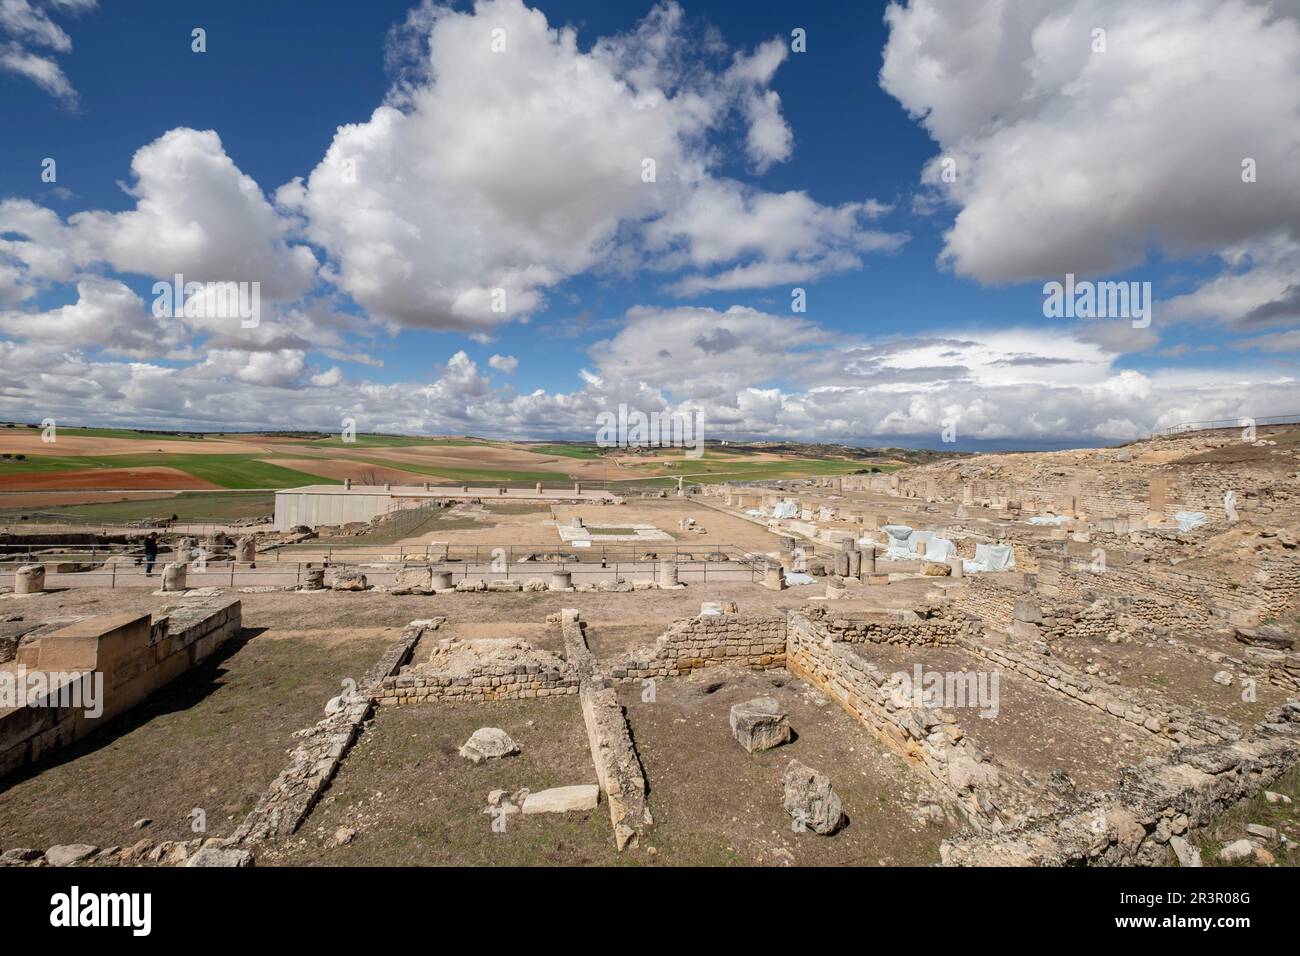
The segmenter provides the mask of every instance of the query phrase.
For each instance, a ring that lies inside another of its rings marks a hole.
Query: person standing
[[[145,540],[145,576],[152,576],[152,569],[157,559],[158,551],[158,542],[156,533],[150,533]]]

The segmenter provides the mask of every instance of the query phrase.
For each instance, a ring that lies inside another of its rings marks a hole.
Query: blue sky
[[[945,422],[956,422],[963,445],[1029,446],[1125,440],[1182,420],[1296,412],[1300,119],[1296,114],[1296,17],[1292,4],[1160,0],[1141,13],[1118,4],[1036,0],[1012,15],[990,0],[952,12],[930,2],[875,4],[719,2],[670,5],[576,2],[453,4],[454,16],[406,2],[204,3],[23,0],[30,17],[0,23],[0,339],[7,378],[42,385],[0,393],[0,416],[30,421],[52,413],[84,423],[331,429],[350,410],[370,429],[586,438],[593,412],[623,402],[666,408],[704,406],[719,435],[935,444]],[[198,281],[259,280],[273,288],[258,338],[202,320],[150,327],[151,286],[180,268]],[[1044,317],[1043,283],[1066,275],[1152,283],[1155,320],[1147,330],[1119,321]],[[640,137],[663,144],[666,174],[650,202],[607,177],[611,157]],[[1155,25],[1215,51],[1194,80],[1177,77],[1197,60],[1162,49]],[[327,157],[362,156],[360,192],[338,192]],[[510,287],[509,322],[472,304],[499,282]],[[235,216],[224,190],[243,176],[261,196]],[[514,43],[494,60],[477,43],[502,23]],[[752,222],[726,219],[731,194],[754,203]],[[937,182],[933,162],[957,157],[959,183]],[[1261,176],[1242,191],[1240,156],[1257,157]],[[386,100],[404,117],[396,129],[375,120]],[[718,277],[747,266],[758,279],[730,285]],[[808,312],[791,314],[791,288],[807,290]],[[660,92],[665,119],[637,119]],[[606,78],[637,93],[607,102]],[[40,181],[44,158],[57,160],[57,184]],[[806,30],[807,53],[789,50],[792,29]],[[207,52],[191,51],[192,28],[206,30]],[[1092,29],[1106,22],[1108,49],[1096,51]],[[141,180],[139,150],[158,178]],[[468,237],[484,209],[492,227]],[[491,172],[476,171],[471,142]]]

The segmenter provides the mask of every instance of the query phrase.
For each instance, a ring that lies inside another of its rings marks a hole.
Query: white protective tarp
[[[1032,525],[1045,526],[1058,526],[1071,520],[1070,516],[1060,515],[1037,515],[1027,519],[1028,523]]]
[[[777,503],[773,506],[772,515],[774,518],[783,519],[793,518],[799,513],[795,502],[791,500],[787,499]]]
[[[882,529],[888,536],[888,545],[885,557],[892,559],[900,559],[904,560],[914,558],[915,554],[910,539],[914,532],[911,527],[900,525],[886,525]]]
[[[949,557],[956,553],[956,547],[952,541],[938,536],[933,536],[927,541],[925,552],[925,560],[940,563],[946,563]]]
[[[814,584],[816,580],[812,576],[802,572],[793,572],[785,574],[785,581],[788,586],[793,586]]]
[[[1205,513],[1200,512],[1178,511],[1174,516],[1181,532],[1187,532],[1206,523],[1207,517]]]
[[[1010,546],[993,544],[976,544],[975,560],[963,560],[963,571],[972,573],[1010,570],[1014,568],[1014,551]]]

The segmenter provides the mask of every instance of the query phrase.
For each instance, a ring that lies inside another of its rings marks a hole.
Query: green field
[[[684,458],[669,465],[671,471],[681,475],[689,482],[706,484],[730,481],[765,480],[785,478],[842,476],[872,467],[861,462],[811,459],[771,461],[748,461],[741,457],[727,458],[707,456],[698,459]],[[897,470],[900,465],[877,465],[881,472]],[[657,467],[647,464],[646,469]],[[667,480],[675,482],[675,477]]]
[[[471,439],[447,439],[401,436],[370,435],[358,434],[354,440],[345,442],[340,435],[326,438],[302,440],[280,443],[289,446],[314,447],[328,448],[438,446],[487,446],[493,444],[487,441]]]
[[[555,472],[514,471],[495,469],[473,469],[450,467],[377,458],[359,457],[352,460],[460,482],[562,482],[567,480],[565,475]]]
[[[82,437],[112,438],[191,442],[204,440],[203,435],[161,433],[144,430],[109,428],[88,428],[59,426],[56,422],[56,440],[59,435]],[[12,427],[14,432],[29,431],[41,432],[40,427],[16,425]],[[0,438],[4,433],[0,431]]]
[[[591,445],[521,445],[522,450],[541,455],[560,456],[589,460],[600,459],[603,455],[604,449]]]
[[[273,514],[275,495],[263,492],[187,492],[178,495],[160,498],[41,507],[39,513],[71,522],[115,524],[176,515],[183,521],[225,521]],[[0,509],[0,515],[7,518],[32,513],[36,508]]]
[[[214,455],[192,454],[169,454],[164,456],[135,454],[95,456],[29,456],[24,460],[0,459],[0,474],[33,474],[72,470],[126,468],[172,467],[225,488],[281,488],[315,484],[342,484],[340,482],[264,462],[250,454]]]

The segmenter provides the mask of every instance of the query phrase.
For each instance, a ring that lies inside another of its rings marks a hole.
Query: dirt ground
[[[521,702],[423,704],[382,708],[299,835],[258,858],[260,864],[397,865],[705,865],[926,864],[935,862],[946,827],[923,827],[910,811],[922,788],[907,768],[829,701],[783,672],[767,674],[716,668],[702,677],[658,681],[654,703],[642,702],[640,686],[626,686],[621,693],[648,779],[650,808],[656,823],[642,833],[639,846],[620,855],[614,849],[607,807],[564,815],[508,816],[505,833],[493,832],[486,810],[489,790],[542,789],[595,781],[579,708],[574,698]],[[781,803],[781,772],[794,757],[828,772],[845,805],[849,823],[831,838],[793,831]],[[788,710],[799,738],[778,750],[749,756],[731,737],[727,718],[732,704],[762,694],[775,695]],[[520,745],[521,754],[473,767],[457,749],[479,726],[501,727]],[[339,846],[341,828],[356,832]]]
[[[742,613],[761,613],[767,610],[797,608],[805,602],[798,590],[769,591],[757,585],[709,584],[672,591],[647,590],[624,593],[477,592],[430,596],[325,591],[242,593],[237,590],[224,592],[241,599],[245,627],[267,627],[294,630],[332,630],[353,628],[402,627],[414,620],[446,615],[451,626],[461,622],[499,626],[543,624],[547,616],[564,608],[575,608],[597,628],[604,622],[662,622],[665,628],[674,620],[698,615],[702,601],[736,600]],[[153,610],[176,601],[173,595],[156,594],[139,589],[110,589],[99,587],[51,591],[34,598],[0,599],[0,611],[24,615],[25,619],[45,621],[70,616]]]
[[[0,475],[0,490],[48,491],[86,489],[117,489],[210,490],[221,489],[218,485],[171,467],[153,467],[149,468],[93,469],[27,474]],[[40,497],[40,503],[51,504],[47,497]],[[10,505],[15,504],[11,498],[0,499]]]
[[[204,662],[107,727],[38,764],[0,782],[0,846],[45,848],[51,845],[82,842],[99,846],[130,845],[145,837],[153,841],[192,839],[191,810],[204,809],[208,836],[231,833],[283,766],[295,732],[321,718],[325,701],[338,692],[345,678],[359,679],[401,630],[374,627],[329,635],[248,627],[241,634]],[[136,830],[134,822],[147,818],[153,823]]]
[[[1278,706],[1291,696],[1283,689],[1262,681],[1255,682],[1253,702],[1243,701],[1243,689],[1238,680],[1227,686],[1214,683],[1213,676],[1225,666],[1166,644],[1068,642],[1058,641],[1053,644],[1053,654],[1082,669],[1093,662],[1103,673],[1116,675],[1123,685],[1140,689],[1149,688],[1193,710],[1201,710],[1233,721],[1245,727],[1255,724],[1271,709]],[[1234,642],[1216,641],[1208,637],[1198,639],[1197,644],[1215,646],[1226,653],[1240,655],[1244,646]]]
[[[263,459],[266,463],[330,479],[339,480],[350,478],[360,484],[390,482],[396,484],[417,485],[430,480],[431,476],[362,462],[353,462],[320,458],[273,457]]]
[[[911,813],[925,791],[916,774],[838,706],[807,684],[782,671],[761,673],[730,668],[712,668],[684,677],[656,681],[653,702],[644,700],[645,690],[639,683],[620,686],[620,699],[627,708],[632,735],[647,775],[650,808],[656,822],[647,841],[662,862],[698,865],[925,865],[938,862],[938,844],[951,833],[945,826],[925,827]],[[848,823],[831,836],[794,832],[782,804],[782,773],[792,758],[827,774],[844,805]],[[748,755],[732,737],[728,720],[732,705],[759,696],[773,696],[788,713],[795,741],[768,751]]]
[[[592,811],[507,817],[505,832],[493,832],[486,795],[493,789],[538,791],[552,787],[597,783],[578,702],[573,697],[529,701],[421,704],[382,707],[300,832],[279,847],[259,854],[258,865],[597,865],[636,861],[636,855],[621,856],[615,851],[607,808],[603,802]],[[474,765],[457,753],[460,746],[480,727],[500,727],[520,746],[521,754]],[[357,831],[345,846],[333,845],[340,827]]]
[[[53,443],[43,443],[40,430],[18,429],[0,429],[0,452],[19,453],[30,455],[90,456],[124,454],[144,454],[160,452],[167,454],[255,454],[270,450],[272,445],[258,441],[229,440],[210,438],[191,441],[161,440],[155,437],[126,438],[81,436],[59,433]]]
[[[1051,688],[1005,669],[999,669],[999,691],[996,715],[982,718],[979,708],[951,709],[961,728],[974,743],[1012,765],[1044,775],[1056,769],[1065,770],[1080,788],[1112,788],[1117,786],[1121,767],[1140,763],[1143,758],[1168,753],[1168,747],[1142,729],[1132,730],[1126,722],[1074,701]],[[911,648],[897,645],[855,644],[853,650],[888,673],[899,671],[911,674],[917,662],[927,671],[950,672],[989,672],[992,665],[964,651],[948,648]]]

